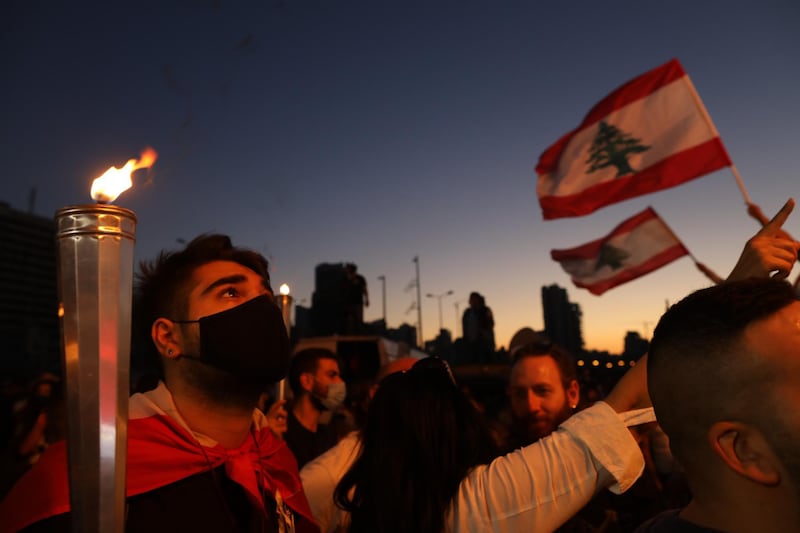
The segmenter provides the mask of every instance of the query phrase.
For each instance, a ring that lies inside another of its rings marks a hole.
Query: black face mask
[[[247,381],[269,383],[278,381],[285,377],[288,370],[290,355],[290,346],[281,311],[268,295],[262,295],[233,308],[192,321],[172,321],[178,323],[199,323],[200,333],[200,356],[185,354],[184,357],[196,360],[233,374]]]

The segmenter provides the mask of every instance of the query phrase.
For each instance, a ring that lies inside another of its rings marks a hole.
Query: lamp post
[[[419,258],[418,255],[414,257],[413,262],[415,263],[416,279],[417,301],[417,311],[418,317],[417,328],[418,344],[420,348],[424,348],[424,339],[422,327],[422,315],[421,294],[421,290],[419,268]]]
[[[284,283],[279,288],[279,301],[282,314],[288,337],[291,339],[291,310],[293,298],[290,295],[290,289],[289,285]],[[286,379],[284,378],[278,384],[277,398],[281,400],[285,398]]]
[[[447,296],[451,295],[455,292],[452,290],[447,291],[447,292],[436,295],[429,293],[426,296],[430,298],[436,298],[438,302],[439,329],[440,333],[443,329],[442,324],[442,299]]]

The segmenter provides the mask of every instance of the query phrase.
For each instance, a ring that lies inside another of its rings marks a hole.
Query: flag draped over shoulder
[[[606,205],[678,185],[732,164],[723,144],[690,80],[677,60],[673,60],[628,82],[614,91],[593,107],[578,127],[564,136],[541,154],[536,170],[539,176],[537,190],[544,218],[549,219],[586,215]]]
[[[561,250],[551,250],[551,256],[572,278],[575,285],[589,290],[592,294],[599,295],[616,286],[644,275],[690,253],[651,207],[643,211],[624,221],[605,237],[574,248]]]

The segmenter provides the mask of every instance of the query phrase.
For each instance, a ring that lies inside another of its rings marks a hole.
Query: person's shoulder
[[[305,480],[305,477],[315,475],[319,472],[324,471],[333,477],[340,478],[352,463],[355,458],[360,441],[360,436],[358,431],[353,431],[343,438],[332,447],[303,466],[300,472],[301,479]]]

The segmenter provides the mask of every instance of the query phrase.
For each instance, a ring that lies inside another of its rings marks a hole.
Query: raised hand
[[[779,280],[787,278],[797,260],[800,249],[800,244],[781,228],[794,208],[794,200],[790,198],[775,216],[770,220],[751,238],[747,241],[736,265],[726,280],[738,280],[753,277],[765,277],[772,276]]]

